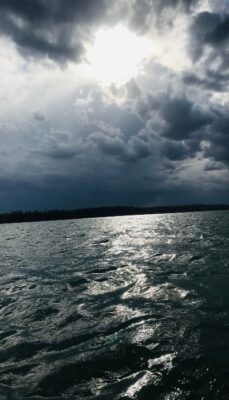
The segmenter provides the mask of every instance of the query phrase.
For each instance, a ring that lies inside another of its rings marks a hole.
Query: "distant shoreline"
[[[119,216],[140,215],[155,214],[178,213],[193,212],[206,211],[229,210],[229,205],[223,204],[215,204],[211,205],[203,204],[192,204],[194,205],[170,206],[142,207],[131,207],[125,206],[107,207],[87,208],[83,209],[67,210],[30,211],[13,211],[8,213],[0,214],[0,224],[7,223],[35,222],[44,221],[59,220],[76,219],[91,218],[108,217]]]

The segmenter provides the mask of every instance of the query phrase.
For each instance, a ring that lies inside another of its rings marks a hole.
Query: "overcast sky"
[[[0,212],[18,209],[74,208],[109,205],[154,205],[229,202],[229,35],[229,0],[13,0],[0,0]]]

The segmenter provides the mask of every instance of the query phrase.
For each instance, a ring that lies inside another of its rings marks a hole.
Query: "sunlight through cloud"
[[[143,61],[150,53],[150,42],[145,38],[139,37],[124,27],[120,25],[113,28],[98,31],[96,35],[93,47],[89,50],[88,57],[93,73],[96,77],[97,80],[106,85],[110,85],[112,83],[124,83],[129,80],[141,71],[143,67]]]

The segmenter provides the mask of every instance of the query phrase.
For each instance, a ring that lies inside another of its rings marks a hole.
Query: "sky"
[[[229,203],[229,0],[0,0],[0,211],[46,209],[67,209],[119,205],[134,205],[145,206],[199,203]]]

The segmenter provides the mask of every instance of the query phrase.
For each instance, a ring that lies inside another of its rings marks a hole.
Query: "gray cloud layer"
[[[44,60],[48,58],[54,61],[53,71],[59,64],[78,63],[83,59],[86,43],[92,40],[97,28],[103,25],[113,25],[121,21],[139,34],[151,36],[153,26],[158,35],[168,40],[180,23],[185,33],[186,46],[182,60],[190,62],[179,70],[176,66],[176,60],[171,59],[171,65],[160,62],[160,58],[152,59],[146,67],[144,75],[132,79],[120,88],[114,85],[105,90],[95,84],[71,89],[71,93],[56,93],[56,86],[52,86],[53,96],[49,103],[46,97],[48,90],[39,94],[39,101],[31,92],[32,104],[28,102],[22,107],[19,100],[8,120],[4,116],[0,124],[1,142],[0,208],[37,208],[71,207],[111,204],[129,204],[178,203],[194,201],[226,201],[228,197],[229,135],[228,100],[229,56],[228,52],[229,20],[227,9],[198,11],[198,0],[119,0],[115,1],[97,0],[0,0],[0,34],[15,44],[27,67],[32,59]],[[176,43],[171,42],[171,47],[176,47]],[[48,105],[43,105],[43,96]]]
[[[167,9],[171,10],[175,7],[180,7],[184,10],[188,11],[197,2],[194,0],[120,0],[115,1],[95,0],[51,0],[47,1],[41,0],[0,0],[0,30],[2,34],[11,38],[17,45],[19,49],[24,55],[31,56],[46,56],[57,61],[62,62],[70,60],[80,60],[84,52],[84,45],[87,40],[91,40],[96,24],[101,23],[112,23],[127,19],[131,27],[143,32],[150,28],[152,19],[157,22],[164,17],[163,11]]]
[[[90,29],[101,17],[106,11],[106,2],[103,0],[90,0],[84,1],[64,0],[51,0],[47,1],[39,0],[23,0],[19,2],[15,0],[1,0],[0,5],[0,29],[3,35],[11,37],[18,47],[20,51],[26,55],[39,56],[47,56],[52,59],[64,62],[72,59],[79,60],[83,52],[84,46],[84,41],[88,39]]]

